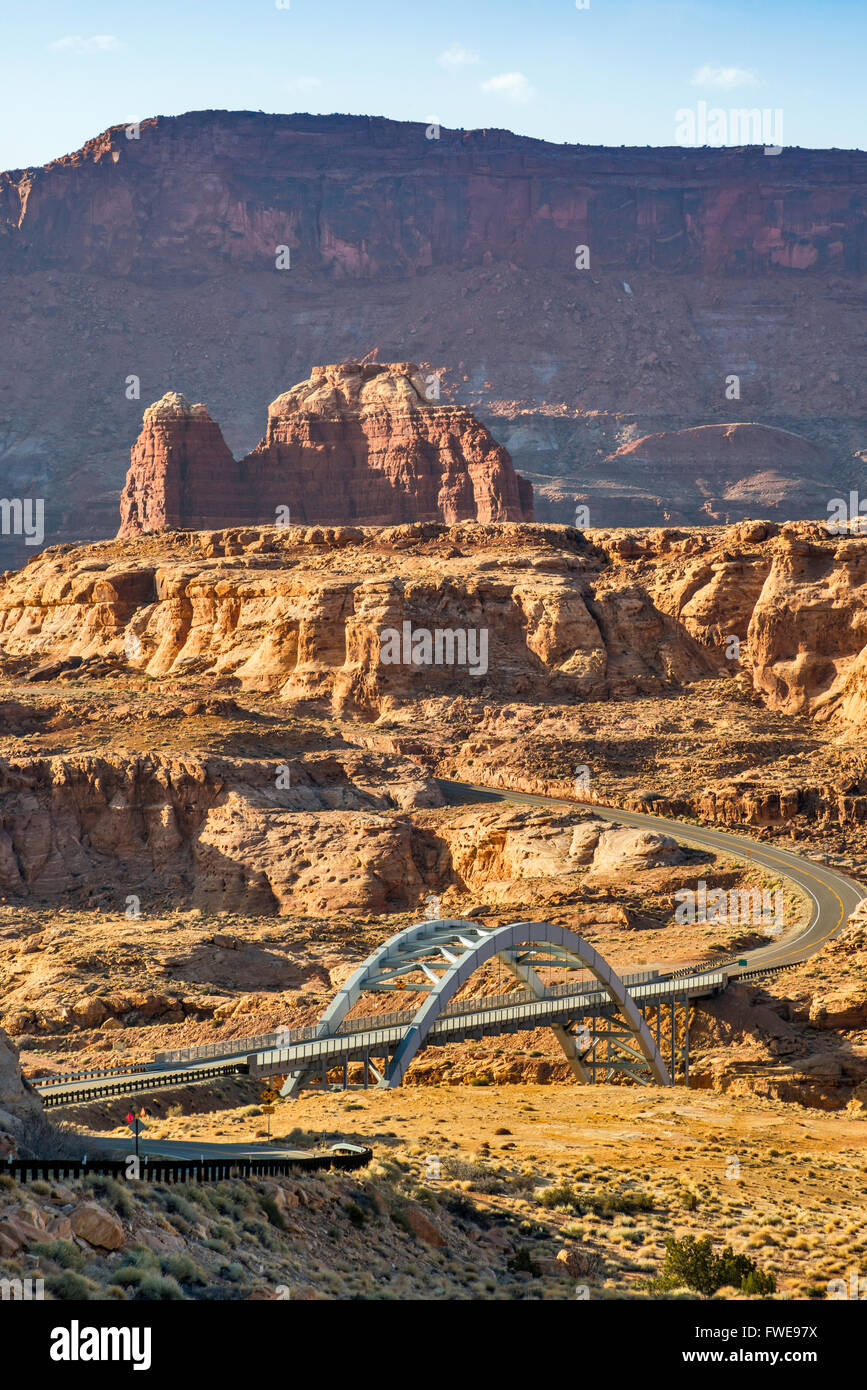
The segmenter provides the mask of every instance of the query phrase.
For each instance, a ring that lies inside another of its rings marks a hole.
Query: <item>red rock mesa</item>
[[[266,435],[251,453],[236,463],[204,404],[189,404],[181,394],[171,392],[146,410],[121,499],[121,537],[172,528],[213,529],[238,523],[329,523],[398,524],[414,521],[516,521],[532,519],[532,486],[515,472],[509,455],[467,408],[429,401],[432,386],[412,363],[383,364],[315,366],[310,378],[275,399],[269,407]]]

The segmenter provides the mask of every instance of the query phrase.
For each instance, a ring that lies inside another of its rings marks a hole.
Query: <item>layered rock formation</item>
[[[26,1085],[22,1077],[17,1050],[6,1032],[0,1027],[0,1159],[17,1154],[21,1140],[28,1128],[39,1124],[42,1114],[42,1104],[37,1094]]]
[[[592,525],[623,524],[625,515],[647,507],[648,493],[673,500],[667,505],[673,521],[685,521],[688,515],[704,514],[707,520],[720,522],[761,515],[777,520],[826,515],[832,466],[827,450],[790,431],[749,422],[668,431],[642,437],[619,446],[600,466],[600,482],[588,498]]]
[[[142,431],[132,451],[131,466],[121,500],[121,537],[174,527],[196,529],[291,519],[296,522],[381,524],[436,520],[448,522],[529,520],[532,516],[532,487],[516,475],[508,454],[466,408],[430,403],[425,381],[412,363],[314,367],[311,377],[277,398],[269,407],[267,433],[255,450],[236,465],[220,432],[203,405],[189,405],[183,396],[172,392],[145,412]]]
[[[696,461],[706,492],[632,468],[628,480],[635,506],[603,512],[605,457],[617,449],[622,429],[641,435],[706,423],[763,420],[822,443],[830,454],[829,496],[843,495],[864,476],[853,455],[867,443],[860,363],[867,328],[864,152],[788,150],[771,160],[759,149],[609,149],[547,144],[498,130],[450,131],[428,140],[424,125],[354,117],[200,112],[144,121],[138,131],[117,127],[49,166],[0,174],[0,268],[6,317],[16,330],[0,348],[0,497],[45,497],[47,542],[107,537],[116,530],[116,502],[140,419],[139,399],[155,400],[182,380],[188,400],[220,402],[220,421],[234,456],[248,452],[261,433],[260,405],[308,373],[311,362],[360,360],[376,344],[384,361],[409,357],[447,370],[449,384],[508,448],[519,471],[552,493],[543,518],[568,523],[588,490],[594,525],[689,523],[740,512],[715,487],[711,459]],[[741,376],[741,399],[728,401],[723,387],[730,372]],[[812,505],[799,512],[800,489],[793,486],[789,516],[825,514]],[[575,269],[575,247],[589,246],[590,270]],[[291,270],[274,268],[280,245],[291,247]],[[17,545],[16,564],[30,555],[14,537],[0,537],[0,548]],[[74,361],[76,370],[57,374],[57,361]]]
[[[43,555],[0,587],[0,648],[10,656],[26,655],[42,663],[68,656],[110,655],[151,676],[206,672],[293,700],[323,699],[334,709],[371,714],[402,702],[486,693],[533,697],[604,698],[612,694],[651,690],[716,672],[721,662],[682,623],[664,613],[630,572],[610,564],[602,550],[565,528],[511,524],[427,524],[382,528],[254,528],[184,534],[176,532]],[[438,657],[435,649],[415,660],[403,638],[406,623],[411,634],[460,633]],[[394,661],[384,644],[389,633],[400,639]]]
[[[202,403],[190,404],[181,393],[171,392],[145,410],[141,433],[133,446],[129,473],[121,499],[121,534],[132,535],[188,524],[187,518],[196,517],[201,527],[216,527],[241,518],[242,499],[238,483],[236,465],[220,431]]]
[[[867,159],[861,151],[787,149],[771,163],[762,147],[623,149],[553,144],[499,130],[440,130],[432,140],[423,126],[375,118],[204,111],[146,120],[132,134],[125,125],[111,128],[76,152],[39,169],[12,171],[0,176],[0,211],[14,238],[9,253],[31,268],[42,263],[51,234],[50,264],[82,272],[106,262],[127,273],[139,262],[158,272],[186,267],[193,256],[206,271],[272,260],[280,232],[312,263],[347,278],[366,279],[395,270],[420,272],[437,263],[511,260],[525,268],[573,263],[575,241],[591,244],[602,265],[626,272],[654,265],[677,273],[780,269],[867,268],[863,204],[852,195],[865,189]],[[339,193],[319,183],[324,169],[340,170],[350,181]],[[202,176],[180,189],[169,182],[178,165]],[[140,208],[133,192],[144,185],[156,196],[156,207]],[[145,218],[165,229],[165,242],[156,242]],[[418,182],[431,190],[429,201],[417,198]]]
[[[401,527],[274,527],[157,535],[45,553],[0,583],[0,647],[5,656],[59,674],[58,662],[104,673],[115,662],[153,677],[202,672],[291,700],[325,700],[333,709],[371,715],[410,701],[484,694],[503,700],[602,699],[664,690],[676,684],[728,674],[773,710],[861,724],[867,709],[867,537],[829,535],[823,524],[748,522],[731,528],[588,531],[523,523],[442,525],[434,522]],[[433,646],[435,632],[453,634],[448,643]],[[420,632],[431,649],[411,647]]]

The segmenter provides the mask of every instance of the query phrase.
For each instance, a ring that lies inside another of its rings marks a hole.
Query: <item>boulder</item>
[[[95,1247],[108,1250],[114,1250],[120,1247],[124,1240],[124,1230],[121,1222],[116,1216],[94,1202],[86,1202],[75,1208],[70,1217],[73,1232],[78,1238]]]
[[[823,993],[814,995],[810,1004],[809,1017],[810,1023],[815,1027],[823,1029],[853,1030],[867,1027],[867,985],[854,982]]]

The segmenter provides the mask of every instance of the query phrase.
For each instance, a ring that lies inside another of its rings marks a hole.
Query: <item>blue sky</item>
[[[133,5],[46,1],[7,8],[3,20],[4,78],[0,95],[0,169],[40,163],[75,149],[111,124],[205,108],[355,113],[421,121],[437,120],[446,127],[499,127],[559,142],[654,145],[675,143],[676,112],[704,101],[711,107],[783,110],[783,144],[867,149],[867,110],[863,76],[867,51],[867,6],[860,0],[592,0],[581,10],[573,0],[254,0],[159,0]]]

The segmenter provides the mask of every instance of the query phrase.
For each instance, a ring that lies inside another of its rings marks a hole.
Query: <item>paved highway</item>
[[[670,835],[680,842],[755,863],[775,874],[790,879],[806,892],[812,904],[809,923],[800,929],[787,932],[770,944],[740,954],[748,963],[745,967],[727,966],[727,973],[732,977],[759,969],[796,963],[807,959],[840,931],[846,919],[867,894],[867,888],[837,871],[777,847],[726,831],[685,823],[655,815],[605,807],[594,803],[491,788],[441,780],[439,785],[450,804],[464,804],[482,800],[574,810],[580,807],[605,820]]]
[[[313,1151],[284,1148],[275,1143],[207,1142],[197,1141],[149,1140],[141,1138],[139,1142],[139,1154],[171,1159],[246,1158],[275,1160],[309,1158]],[[90,1156],[100,1153],[116,1152],[126,1154],[134,1153],[134,1141],[132,1136],[108,1137],[104,1135],[88,1135],[84,1142],[92,1146]]]
[[[866,888],[837,871],[782,849],[724,831],[576,800],[442,781],[439,785],[450,804],[487,801],[575,810],[578,806],[607,821],[669,834],[682,843],[751,862],[800,886],[811,904],[808,920],[792,927],[770,943],[739,954],[743,964],[727,963],[723,972],[717,964],[705,962],[687,976],[679,969],[676,981],[654,978],[628,980],[628,987],[637,1003],[651,1005],[663,995],[698,997],[719,991],[732,978],[781,968],[807,959],[840,930],[848,916],[867,894]],[[48,1104],[64,1104],[198,1082],[215,1082],[221,1076],[247,1072],[247,1057],[254,1053],[261,1074],[327,1064],[329,1068],[378,1048],[398,1046],[408,1025],[409,1016],[391,1015],[357,1021],[357,1029],[310,1038],[311,1029],[303,1030],[284,1045],[262,1039],[237,1039],[237,1051],[219,1058],[188,1055],[149,1064],[128,1075],[69,1077],[58,1083],[39,1087]],[[431,1040],[462,1036],[471,1029],[489,1032],[512,1026],[526,1027],[592,1010],[598,1001],[576,982],[575,991],[567,990],[568,998],[533,999],[529,1002],[465,1000],[459,1016],[442,1014],[431,1028]],[[195,1156],[196,1144],[175,1146],[179,1157]],[[224,1146],[209,1146],[220,1153]]]

